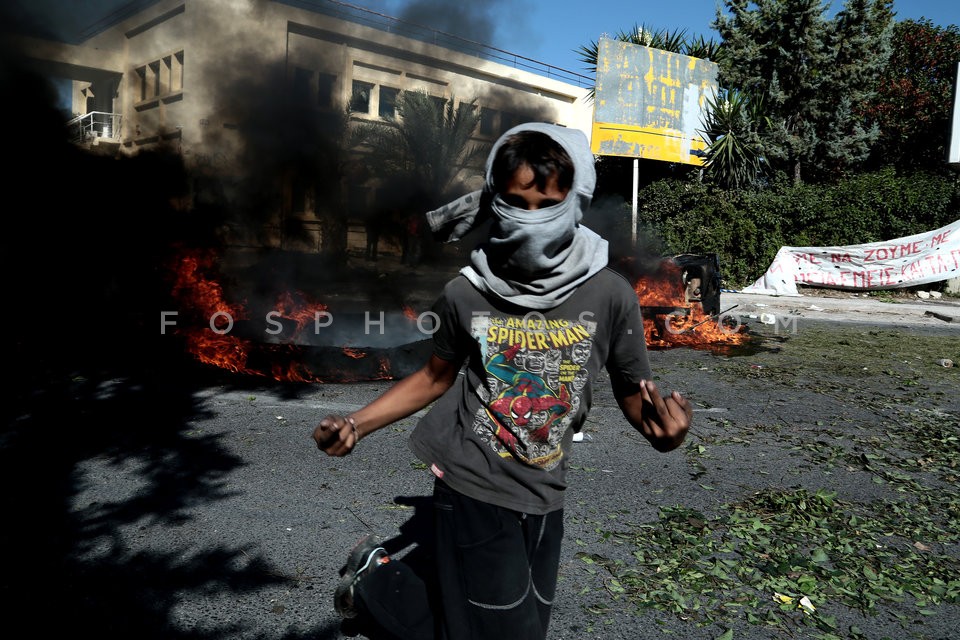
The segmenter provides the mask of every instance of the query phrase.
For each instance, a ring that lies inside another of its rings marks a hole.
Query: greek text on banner
[[[946,280],[960,275],[960,219],[937,230],[881,242],[835,247],[781,247],[766,273],[753,284],[743,289],[743,293],[757,293],[771,295],[800,295],[795,287],[797,283],[813,286],[859,290],[876,290],[907,287]]]

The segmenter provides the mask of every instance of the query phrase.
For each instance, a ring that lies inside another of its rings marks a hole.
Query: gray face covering
[[[472,193],[427,214],[428,223],[434,231],[448,230],[447,241],[457,240],[473,228],[488,214],[491,219],[490,234],[487,240],[476,247],[471,254],[471,264],[460,271],[480,290],[520,306],[540,310],[550,309],[563,302],[587,279],[607,265],[608,242],[580,224],[584,211],[589,207],[595,185],[594,159],[585,136],[581,131],[544,123],[529,123],[509,129],[494,145],[487,160],[486,183],[484,191]],[[548,208],[530,211],[511,206],[493,194],[491,168],[498,149],[509,136],[526,129],[545,133],[562,145],[574,162],[574,177],[571,189],[564,201]]]
[[[495,196],[490,204],[493,215],[490,237],[484,248],[489,260],[496,265],[503,265],[503,270],[520,278],[533,279],[557,269],[569,255],[576,232],[576,209],[573,198],[567,198],[562,202],[547,208],[531,211],[514,207],[504,202],[499,196]]]

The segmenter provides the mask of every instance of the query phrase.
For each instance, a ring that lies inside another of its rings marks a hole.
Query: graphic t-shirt
[[[589,279],[565,302],[546,312],[518,308],[483,295],[461,275],[448,283],[433,309],[439,323],[433,336],[435,356],[455,362],[467,356],[467,364],[452,388],[421,419],[410,440],[414,453],[452,488],[468,496],[522,512],[543,514],[562,507],[573,434],[581,428],[592,402],[592,384],[605,366],[613,384],[632,383],[651,377],[637,295],[625,278],[606,268]]]

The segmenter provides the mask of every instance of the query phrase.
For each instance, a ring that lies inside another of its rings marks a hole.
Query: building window
[[[469,102],[460,102],[457,106],[458,113],[461,118],[464,118],[472,116],[477,113],[478,109],[477,105]]]
[[[310,85],[313,78],[313,70],[297,67],[294,69],[293,84],[293,98],[296,103],[302,105],[309,105]]]
[[[479,131],[481,135],[493,137],[495,135],[496,127],[496,119],[497,111],[489,108],[483,107],[480,114],[480,124]]]
[[[167,58],[167,63],[170,68],[170,83],[171,91],[183,91],[183,65],[184,57],[183,50]]]
[[[184,55],[183,50],[147,63],[135,69],[139,85],[138,97],[140,101],[152,100],[178,94],[183,91],[184,68]]]
[[[334,92],[337,76],[329,73],[320,72],[318,78],[317,101],[317,105],[322,108],[334,108]]]
[[[147,90],[148,98],[158,97],[162,95],[161,86],[161,74],[160,61],[156,61],[147,65],[148,68],[147,75],[149,86]]]
[[[506,112],[501,113],[500,132],[501,134],[512,128],[520,123],[520,119],[517,114]]]
[[[387,119],[396,119],[397,115],[397,102],[399,95],[399,89],[383,86],[381,86],[379,96],[379,117]]]
[[[374,85],[363,81],[353,80],[352,93],[350,104],[350,109],[352,112],[368,114],[370,111],[371,96]]]
[[[136,69],[137,78],[139,85],[139,89],[138,101],[143,101],[147,99],[148,95],[147,93],[148,85],[146,73],[147,69],[146,67],[140,67]]]
[[[430,96],[430,98],[433,102],[437,109],[439,113],[443,114],[444,113],[447,100],[446,98],[438,96]]]

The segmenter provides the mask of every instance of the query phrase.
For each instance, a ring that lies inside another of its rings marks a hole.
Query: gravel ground
[[[0,597],[8,620],[35,633],[79,633],[100,638],[334,639],[344,637],[331,598],[347,550],[366,532],[388,536],[390,551],[413,562],[428,514],[431,477],[405,445],[416,418],[405,419],[366,440],[346,459],[329,459],[317,452],[308,434],[323,414],[355,410],[383,391],[391,382],[295,384],[201,368],[183,359],[172,344],[162,344],[138,367],[76,372],[66,368],[42,370],[13,384],[0,449],[7,554]],[[925,314],[931,307],[898,307],[896,319],[886,322],[872,300],[847,298],[834,312],[824,298],[785,299],[724,293],[722,308],[737,304],[751,342],[739,350],[676,348],[650,352],[660,388],[684,391],[695,405],[695,424],[684,447],[668,454],[655,453],[621,418],[605,380],[600,380],[594,410],[574,453],[559,590],[550,635],[551,639],[736,638],[956,638],[960,632],[960,610],[956,602],[917,606],[909,592],[899,602],[882,600],[867,615],[818,592],[817,615],[832,616],[833,628],[811,625],[800,610],[770,612],[773,593],[763,591],[719,615],[706,600],[698,607],[643,606],[623,587],[644,535],[652,540],[664,509],[682,508],[695,527],[729,512],[728,506],[765,492],[832,491],[847,510],[934,495],[956,510],[956,456],[960,425],[960,366],[939,366],[941,357],[960,362],[960,324]],[[902,535],[939,559],[948,578],[957,579],[959,533],[956,511],[930,515],[921,534]],[[880,443],[888,440],[905,451],[912,442],[888,439],[907,429],[932,450],[912,455],[919,467],[896,474]],[[797,320],[764,325],[755,311]],[[954,301],[938,302],[937,313],[958,315]],[[894,583],[901,566],[880,577]],[[748,622],[749,609],[768,617]],[[935,425],[943,439],[926,438]]]

